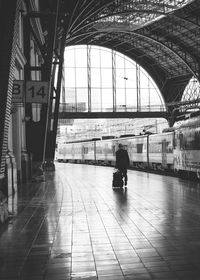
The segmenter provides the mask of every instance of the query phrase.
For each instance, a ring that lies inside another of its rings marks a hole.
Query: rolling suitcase
[[[113,174],[112,188],[114,189],[118,189],[123,188],[123,184],[124,184],[122,175],[121,174],[119,170],[115,170]]]

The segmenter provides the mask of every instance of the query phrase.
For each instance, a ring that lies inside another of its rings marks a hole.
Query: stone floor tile
[[[132,280],[195,280],[200,279],[199,265],[200,261],[200,187],[198,183],[189,182],[182,179],[145,173],[129,170],[128,174],[130,185],[127,192],[114,192],[111,187],[112,175],[112,168],[82,165],[63,164],[59,163],[56,167],[56,171],[47,173],[45,182],[28,184],[23,191],[19,191],[15,200],[17,212],[13,219],[6,225],[0,228],[0,279],[5,280]]]

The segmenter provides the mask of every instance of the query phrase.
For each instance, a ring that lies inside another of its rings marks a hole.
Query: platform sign
[[[12,102],[15,103],[21,103],[23,102],[24,92],[24,81],[20,80],[14,80],[13,82],[12,97]]]
[[[26,102],[29,103],[48,103],[49,87],[49,83],[44,81],[27,81],[26,84]]]

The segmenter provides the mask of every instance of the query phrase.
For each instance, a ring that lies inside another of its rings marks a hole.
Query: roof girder
[[[200,56],[199,52],[200,46],[200,3],[198,0],[188,1],[189,4],[176,10],[177,5],[185,4],[187,1],[178,0],[170,1],[171,4],[165,0],[161,1],[130,0],[70,0],[66,1],[60,0],[61,4],[61,12],[68,16],[68,25],[63,28],[67,28],[66,45],[85,44],[95,44],[112,48],[125,54],[132,58],[142,65],[152,76],[156,77],[156,81],[162,88],[165,96],[171,80],[182,91],[185,84],[192,75],[196,75],[200,80]],[[137,17],[141,17],[142,25],[138,25]],[[158,20],[157,15],[165,15]],[[177,88],[173,93],[177,95]],[[136,21],[133,22],[135,14]],[[101,28],[102,22],[105,26]],[[62,30],[59,35],[62,37]]]

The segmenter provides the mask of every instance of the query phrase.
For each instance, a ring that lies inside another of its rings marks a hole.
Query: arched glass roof
[[[120,53],[107,48],[95,46],[77,45],[78,46],[68,47],[65,50],[65,64],[64,68],[65,76],[65,93],[62,97],[61,103],[65,103],[67,111],[78,111],[105,112],[114,111],[118,112],[155,111],[161,111],[165,110],[164,102],[160,92],[153,80],[146,71],[135,62],[126,56]]]
[[[200,84],[198,80],[194,77],[192,77],[187,85],[185,89],[182,97],[182,101],[184,104],[184,109],[188,109],[186,110],[192,109],[194,110],[195,108],[198,109],[200,108]]]
[[[104,13],[102,12],[100,19],[95,23],[94,28],[98,30],[105,31],[115,31],[115,29],[123,31],[127,30],[132,31],[142,27],[154,21],[159,19],[176,10],[184,6],[193,1],[194,0],[147,0],[149,1],[140,0],[122,1],[116,0],[112,6],[110,1],[107,5],[107,10],[105,6],[105,10]],[[112,8],[112,15],[108,17],[108,10],[110,13]]]
[[[63,50],[65,47],[81,45],[94,45],[108,48],[125,55],[136,62],[145,69],[154,80],[160,91],[167,107],[167,112],[172,112],[177,105],[181,100],[184,89],[191,77],[194,76],[199,80],[199,39],[200,31],[199,27],[200,17],[200,0],[89,0],[77,0],[59,1],[59,5],[54,1],[49,0],[45,1],[41,0],[39,5],[44,15],[49,13],[59,15],[57,18],[57,28],[54,28],[54,23],[50,17],[41,17],[42,29],[45,36],[45,47],[50,44],[53,37],[52,30],[55,30],[55,45],[53,49],[57,60],[61,59]]]

